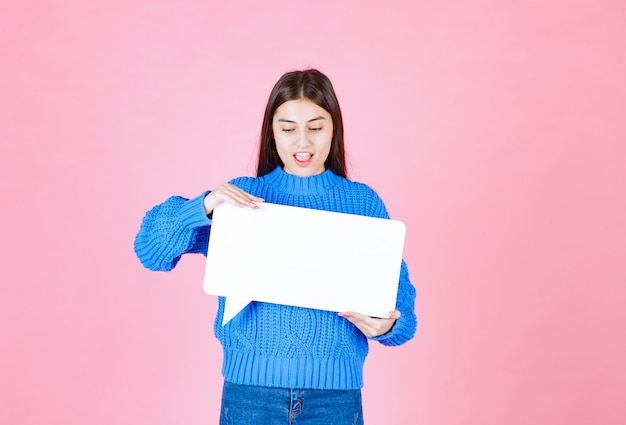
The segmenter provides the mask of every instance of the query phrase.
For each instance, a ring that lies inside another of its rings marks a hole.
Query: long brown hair
[[[272,126],[273,119],[276,109],[287,101],[307,98],[328,112],[333,120],[333,134],[330,151],[325,163],[325,168],[342,177],[347,177],[343,133],[343,125],[341,112],[337,98],[332,85],[327,76],[315,69],[288,72],[281,77],[275,85],[270,94],[265,110],[261,133],[257,171],[257,178],[272,172],[278,166],[285,166],[277,152]]]

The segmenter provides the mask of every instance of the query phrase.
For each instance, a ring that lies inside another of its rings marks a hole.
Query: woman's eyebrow
[[[291,123],[296,123],[295,121],[286,119],[287,118],[280,118],[276,121],[280,122]],[[309,122],[320,120],[325,120],[325,117],[321,116],[319,116],[306,121]]]

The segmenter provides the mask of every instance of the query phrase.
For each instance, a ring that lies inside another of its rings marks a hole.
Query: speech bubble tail
[[[253,300],[238,298],[234,296],[227,296],[226,299],[222,325],[223,326],[227,323],[233,318],[244,308]]]

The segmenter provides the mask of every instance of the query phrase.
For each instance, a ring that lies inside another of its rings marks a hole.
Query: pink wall
[[[366,367],[365,411],[368,424],[619,424],[626,422],[626,315],[622,306],[626,297],[626,78],[626,5],[617,1],[397,1],[366,7],[359,1],[227,1],[55,0],[41,3],[4,1],[0,15],[0,164],[2,293],[0,297],[0,424],[215,424],[219,408],[221,352],[211,330],[215,299],[202,293],[203,258],[186,258],[172,274],[144,271],[132,253],[132,241],[144,211],[172,193],[191,196],[240,174],[252,174],[263,105],[274,81],[287,70],[315,65],[334,81],[344,111],[353,178],[369,183],[383,196],[393,217],[407,222],[408,236],[405,253],[418,294],[419,331],[415,340],[398,349],[374,346]]]

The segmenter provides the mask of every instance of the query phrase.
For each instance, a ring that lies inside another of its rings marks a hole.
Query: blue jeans
[[[256,386],[239,385],[224,381],[220,419],[219,425],[363,425],[361,390],[324,390],[273,388]]]

